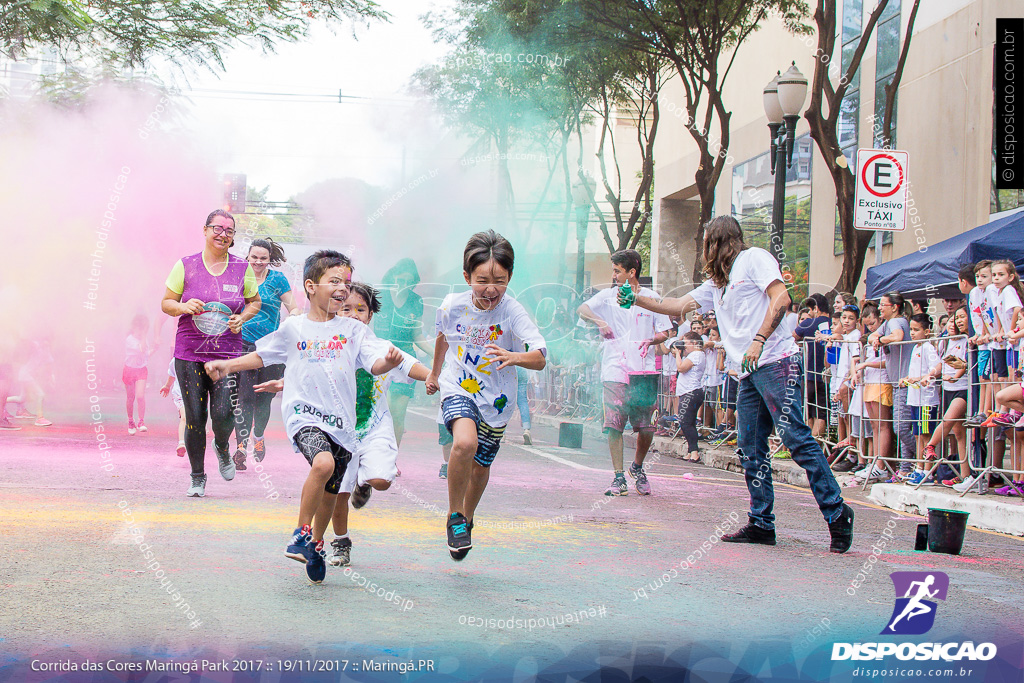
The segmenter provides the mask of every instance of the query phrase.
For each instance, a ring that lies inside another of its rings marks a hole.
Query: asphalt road
[[[537,673],[610,665],[625,672],[640,659],[681,662],[714,681],[716,672],[777,670],[786,666],[828,666],[829,642],[875,640],[894,608],[889,572],[934,570],[949,574],[950,590],[928,639],[999,637],[1024,641],[1024,542],[1012,537],[970,530],[961,557],[913,552],[916,517],[879,508],[854,493],[848,498],[857,515],[853,550],[842,556],[828,553],[828,531],[808,490],[777,485],[778,546],[738,546],[712,542],[716,527],[744,521],[748,497],[740,476],[654,454],[649,469],[654,495],[607,498],[602,494],[612,478],[606,444],[587,437],[582,451],[557,448],[555,430],[534,425],[534,447],[523,447],[517,420],[509,428],[476,519],[473,550],[462,564],[451,561],[445,546],[446,487],[436,474],[441,460],[432,408],[413,408],[398,462],[403,472],[389,492],[375,492],[367,507],[350,515],[354,550],[350,571],[330,567],[323,585],[308,585],[301,565],[282,556],[296,517],[299,489],[309,466],[288,445],[275,409],[261,472],[252,467],[227,483],[218,476],[211,445],[206,499],[187,499],[188,459],[174,456],[174,423],[151,414],[150,433],[131,437],[117,425],[109,425],[109,468],[86,420],[0,434],[0,602],[0,680],[53,680],[54,673],[31,673],[31,661],[168,661],[254,661],[261,668],[250,680],[280,680],[287,661],[347,661],[343,678],[399,680],[396,670],[373,673],[372,666],[424,659],[414,671],[424,676],[528,680]],[[147,563],[140,546],[154,554]]]

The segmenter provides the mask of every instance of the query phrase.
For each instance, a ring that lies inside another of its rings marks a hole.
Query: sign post
[[[884,231],[902,231],[906,229],[909,153],[905,151],[878,149],[858,149],[855,200],[854,225],[855,229],[876,231],[875,249],[876,265],[880,264]]]

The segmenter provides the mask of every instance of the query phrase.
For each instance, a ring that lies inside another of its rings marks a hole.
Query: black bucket
[[[963,545],[969,513],[960,511],[928,508],[928,549],[932,552],[936,552],[959,555]]]
[[[577,449],[582,448],[583,434],[583,425],[578,423],[562,422],[559,428],[559,438],[558,443],[560,447],[573,448]]]

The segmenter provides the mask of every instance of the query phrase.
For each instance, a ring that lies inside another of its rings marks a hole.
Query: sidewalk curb
[[[868,497],[875,502],[898,511],[928,516],[928,507],[967,512],[971,514],[968,520],[968,526],[1024,537],[1024,505],[1014,504],[1003,498],[992,494],[980,495],[971,492],[961,498],[956,492],[944,487],[923,487],[916,490],[912,487],[900,484],[879,483],[872,486]]]

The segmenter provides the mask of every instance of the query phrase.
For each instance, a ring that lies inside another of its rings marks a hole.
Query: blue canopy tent
[[[869,268],[866,275],[866,297],[874,300],[888,291],[899,290],[907,299],[941,298],[959,298],[958,279],[959,269],[964,265],[986,259],[1011,259],[1020,273],[1024,267],[1024,212],[1017,212],[973,229],[934,245],[927,245],[927,250],[914,252],[893,261]]]

